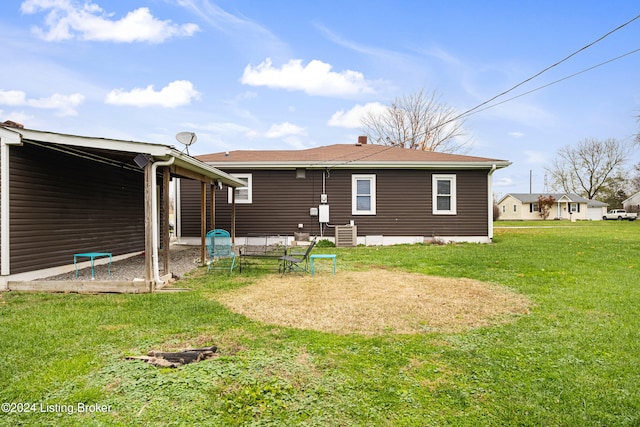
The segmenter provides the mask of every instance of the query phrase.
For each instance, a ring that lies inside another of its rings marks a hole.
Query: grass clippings
[[[215,295],[216,299],[235,312],[268,324],[340,334],[354,333],[372,335],[387,333],[410,334],[429,332],[458,332],[508,321],[514,316],[528,312],[529,303],[526,298],[503,287],[465,278],[447,278],[395,271],[379,270],[371,270],[363,272],[346,271],[333,275],[308,276],[294,275],[282,277],[273,275],[261,279],[252,285]]]

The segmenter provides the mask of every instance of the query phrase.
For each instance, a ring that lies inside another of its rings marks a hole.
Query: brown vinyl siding
[[[422,235],[427,236],[448,235],[467,236],[486,235],[488,230],[487,215],[487,171],[439,171],[435,172],[427,170],[361,170],[355,171],[341,170],[331,172],[331,178],[327,180],[331,224],[346,224],[352,219],[358,227],[358,235],[380,235],[393,236]],[[457,215],[432,215],[432,177],[433,173],[442,174],[455,174],[457,178]],[[376,174],[376,215],[351,215],[351,176],[355,174]]]
[[[303,223],[305,232],[320,233],[317,218],[310,219],[309,209],[319,204],[321,190],[322,176],[320,171],[307,171],[305,179],[295,179],[295,170],[287,171],[270,171],[250,172],[253,176],[252,204],[236,203],[236,236],[244,236],[251,234],[267,234],[272,235],[287,234],[292,235],[297,229],[297,223]],[[200,184],[192,180],[181,179],[180,188],[181,235],[185,237],[200,237]],[[231,206],[228,202],[228,187],[216,191],[216,228],[231,230]],[[207,214],[207,229],[212,228]],[[209,189],[207,189],[207,202],[209,199]],[[207,203],[207,212],[211,209]],[[274,210],[274,206],[282,208]]]
[[[325,190],[330,208],[330,225],[341,225],[353,220],[358,227],[358,235],[408,236],[412,235],[435,236],[471,236],[488,235],[487,170],[456,171],[408,170],[330,170],[325,182]],[[293,235],[299,223],[304,224],[303,231],[319,235],[318,218],[309,216],[309,209],[319,205],[322,191],[322,170],[307,170],[305,179],[296,178],[295,170],[234,170],[229,173],[251,173],[253,178],[253,204],[236,204],[236,236],[243,236],[250,233],[275,235],[282,234]],[[377,215],[352,215],[351,187],[353,174],[376,174]],[[432,175],[434,174],[455,174],[457,182],[457,215],[432,215]],[[182,236],[199,236],[199,189],[194,190],[198,198],[195,204],[188,202],[191,185],[183,180],[181,186]],[[230,205],[227,200],[227,188],[216,191],[216,228],[231,229]],[[333,231],[325,230],[325,235],[333,235]]]
[[[2,228],[3,230],[2,223],[2,217],[0,214],[0,240],[2,237]],[[0,260],[3,259],[2,246],[1,244],[0,247]],[[2,161],[2,156],[1,151],[0,149],[0,165],[2,164],[1,159]],[[0,172],[0,187],[2,184],[2,175]],[[2,200],[2,195],[0,191],[0,204]],[[1,165],[0,168],[1,170]]]
[[[309,209],[319,204],[322,185],[321,171],[307,171],[305,179],[299,179],[295,177],[295,170],[273,171],[267,171],[248,172],[253,174],[253,202],[249,204],[236,204],[236,235],[242,236],[248,233],[283,235],[292,235],[297,229],[298,223],[304,223],[303,231],[312,233],[319,232],[319,226],[316,219],[309,216]],[[226,190],[223,195],[219,194],[216,200],[216,204],[218,215],[216,220],[225,223],[230,223],[229,214],[230,208]]]
[[[200,207],[201,201],[200,199],[201,183],[197,181],[188,179],[180,178],[180,188],[179,186],[180,196],[179,200],[180,204],[178,208],[180,213],[180,232],[182,236],[200,237]],[[207,230],[210,226],[207,220]],[[207,190],[207,195],[210,193]]]
[[[116,255],[144,250],[144,174],[138,171],[121,168],[41,147],[25,141],[23,145],[10,148],[10,226],[11,270],[12,274],[73,263],[73,253],[101,251]]]

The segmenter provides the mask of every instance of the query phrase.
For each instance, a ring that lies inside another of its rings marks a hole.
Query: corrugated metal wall
[[[355,221],[359,235],[376,235],[399,236],[419,235],[430,236],[446,235],[469,236],[488,235],[488,222],[487,171],[437,171],[438,174],[456,174],[457,186],[457,215],[432,215],[432,195],[431,191],[433,171],[421,170],[331,170],[325,180],[325,189],[330,207],[330,223],[340,225]],[[236,171],[232,173],[253,173],[253,204],[236,204],[236,236],[243,236],[248,233],[276,235],[281,234],[293,235],[299,223],[304,224],[303,231],[313,234],[319,234],[318,218],[309,216],[309,209],[319,205],[322,191],[322,170],[307,170],[305,179],[297,179],[294,170],[266,171]],[[375,174],[377,187],[377,214],[373,216],[351,214],[351,178],[353,173],[362,174]],[[199,236],[199,208],[200,204],[199,183],[182,180],[181,185],[182,236],[187,237]],[[216,228],[231,229],[230,209],[226,189],[216,191]]]
[[[110,252],[116,255],[144,250],[144,177],[143,173],[88,160],[25,142],[23,146],[10,147],[11,206],[10,210],[11,274],[73,263],[73,253],[90,252]]]

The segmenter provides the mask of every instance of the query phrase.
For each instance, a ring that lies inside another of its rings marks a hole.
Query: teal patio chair
[[[220,229],[214,229],[206,233],[206,243],[209,260],[208,261],[208,271],[215,268],[214,265],[220,258],[231,258],[231,264],[229,272],[232,272],[235,265],[235,260],[236,254],[232,247],[230,235],[228,231]]]

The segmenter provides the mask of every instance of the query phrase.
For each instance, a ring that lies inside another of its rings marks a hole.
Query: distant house
[[[632,212],[640,212],[640,192],[638,192],[633,195],[622,202],[622,205],[625,210]]]
[[[0,291],[10,289],[12,283],[30,281],[71,271],[74,267],[74,253],[109,252],[116,259],[143,253],[147,253],[144,280],[150,290],[161,281],[159,271],[169,274],[168,250],[159,259],[157,247],[169,247],[169,181],[171,177],[189,177],[202,186],[218,183],[233,186],[246,185],[242,181],[193,158],[168,145],[63,134],[27,129],[13,122],[3,122],[0,128]],[[153,260],[158,261],[158,268],[152,264]]]
[[[235,194],[230,190],[217,190],[214,199],[216,207],[215,228],[234,228],[238,238],[249,235],[292,236],[297,232],[311,233],[331,240],[335,238],[337,228],[351,227],[358,244],[375,245],[424,242],[437,238],[446,241],[490,242],[493,236],[492,201],[492,174],[497,169],[506,167],[511,163],[504,160],[431,152],[426,152],[366,143],[366,138],[360,137],[357,144],[337,144],[302,150],[253,150],[224,152],[197,156],[204,162],[248,182],[248,186],[236,189]],[[197,186],[181,179],[177,212],[178,234],[182,240],[197,235],[197,225],[190,220],[197,208],[193,202],[197,197]]]
[[[551,196],[556,200],[547,219],[554,220],[560,219],[583,220],[601,220],[607,209],[608,204],[595,200],[590,200],[574,194],[568,193],[509,193],[502,197],[498,202],[498,207],[500,211],[500,220],[542,220],[540,213],[539,197],[546,197]]]

